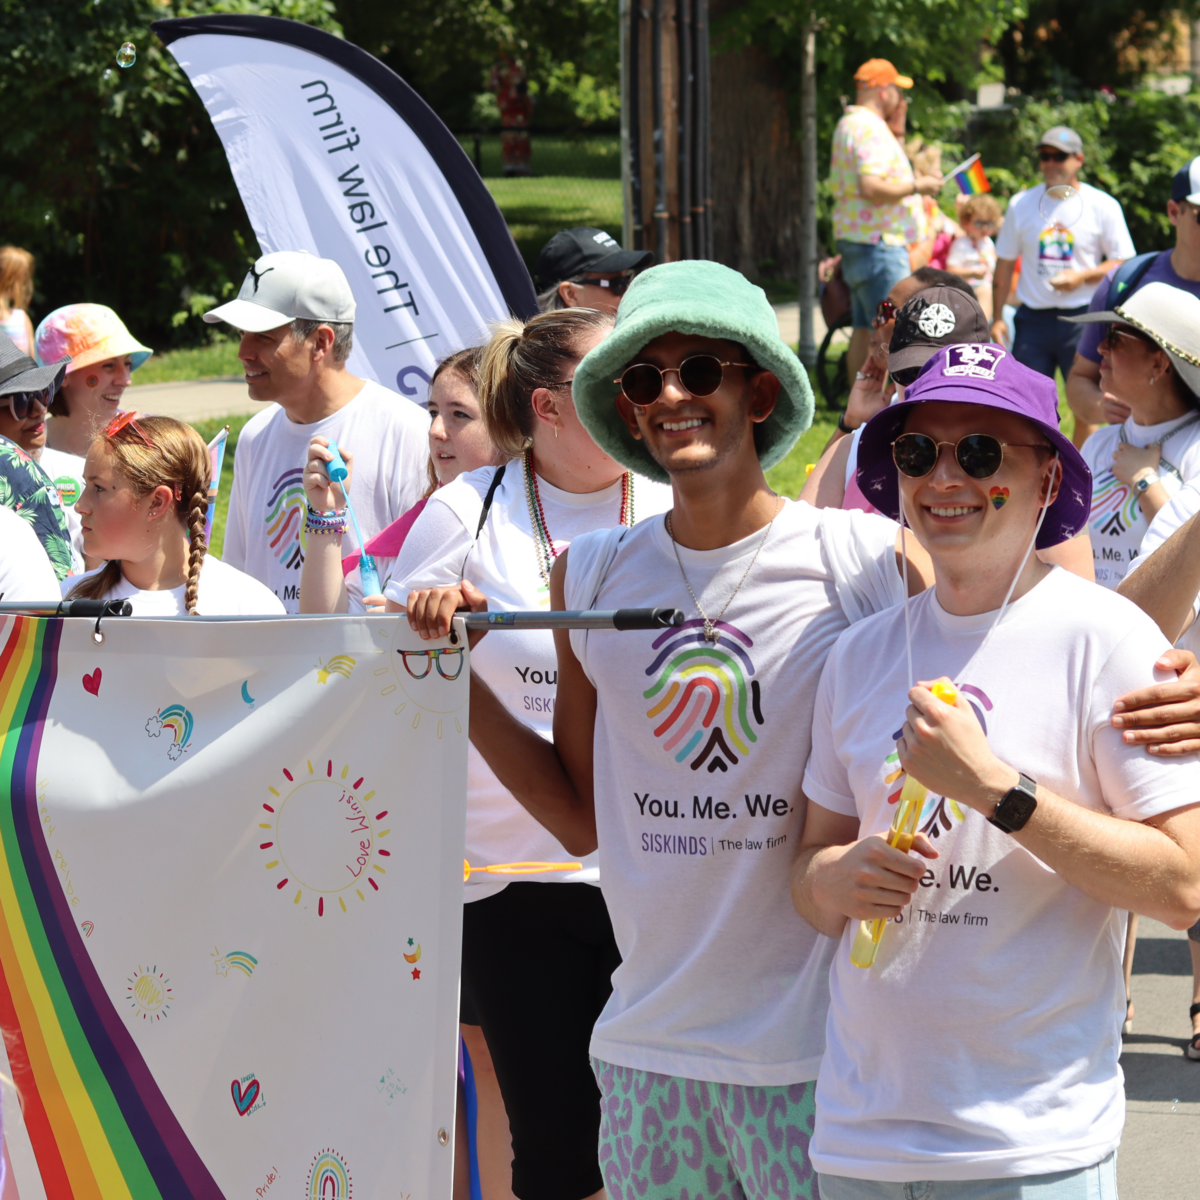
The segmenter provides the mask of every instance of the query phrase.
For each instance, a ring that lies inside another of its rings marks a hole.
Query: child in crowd
[[[500,462],[481,419],[478,396],[479,372],[484,347],[473,347],[456,352],[440,362],[431,381],[428,408],[430,417],[428,487],[420,500],[366,544],[366,552],[373,556],[381,588],[387,587],[397,557],[411,527],[436,489],[467,472]],[[364,597],[363,605],[351,601],[344,579],[357,570],[362,554],[357,551],[342,558],[342,535],[337,531],[325,537],[309,537],[301,576],[300,612],[383,611],[383,595]],[[318,513],[344,505],[342,489],[329,481],[325,465],[331,460],[327,438],[318,434],[311,441],[304,479],[307,504]],[[344,450],[344,457],[353,479],[353,454]]]
[[[0,250],[0,331],[9,337],[23,353],[32,355],[34,344],[33,326],[27,312],[33,293],[34,256],[25,250],[14,246],[2,246]]]
[[[197,431],[175,419],[122,413],[93,441],[84,466],[85,489],[75,508],[81,519],[84,550],[90,557],[105,561],[103,566],[63,585],[66,598],[130,599],[135,616],[220,615],[284,615],[283,606],[270,590],[256,580],[208,555],[205,526],[212,459]]]
[[[946,269],[970,282],[988,319],[992,320],[992,283],[997,257],[992,235],[998,232],[1002,220],[998,202],[987,193],[968,197],[962,204],[959,212],[963,233],[951,243],[946,261]]]
[[[70,355],[70,367],[57,394],[50,403],[44,448],[38,452],[38,462],[58,487],[76,552],[82,552],[79,524],[73,509],[83,490],[83,462],[94,437],[114,419],[133,372],[153,353],[134,338],[114,311],[102,305],[83,303],[65,306],[49,314],[37,327],[34,350],[39,364],[50,364]],[[99,565],[88,561],[87,567]]]

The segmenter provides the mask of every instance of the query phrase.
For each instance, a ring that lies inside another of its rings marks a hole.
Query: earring
[[[554,427],[554,434],[557,441],[559,434],[559,428],[556,424]]]

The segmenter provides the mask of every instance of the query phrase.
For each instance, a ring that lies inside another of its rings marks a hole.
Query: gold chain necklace
[[[692,587],[682,563],[673,531],[672,514],[668,513],[666,517],[666,525],[681,574],[693,603],[703,622],[705,640],[714,645],[718,642],[721,632],[715,628],[721,620],[745,582],[759,555],[768,537],[774,522],[782,507],[781,499],[776,495],[777,504],[775,512],[767,526],[747,567],[738,583],[717,615],[711,618],[705,613]]]

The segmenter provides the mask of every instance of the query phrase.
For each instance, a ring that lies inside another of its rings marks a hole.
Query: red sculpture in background
[[[504,54],[493,68],[489,86],[496,93],[501,120],[502,134],[502,163],[504,176],[530,175],[531,144],[527,130],[532,115],[533,102],[528,93],[527,77],[524,68],[510,54]]]

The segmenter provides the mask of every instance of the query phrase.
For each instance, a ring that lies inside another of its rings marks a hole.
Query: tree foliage
[[[37,257],[35,316],[69,302],[92,301],[114,306],[138,336],[159,347],[201,334],[193,312],[234,289],[257,252],[218,138],[189,82],[149,28],[154,19],[216,11],[269,14],[297,19],[339,32],[329,0],[39,0],[0,0],[0,107],[9,115],[0,132],[0,193],[5,197],[0,239],[29,248]],[[125,40],[137,46],[137,63],[126,70],[117,66],[114,55]]]

